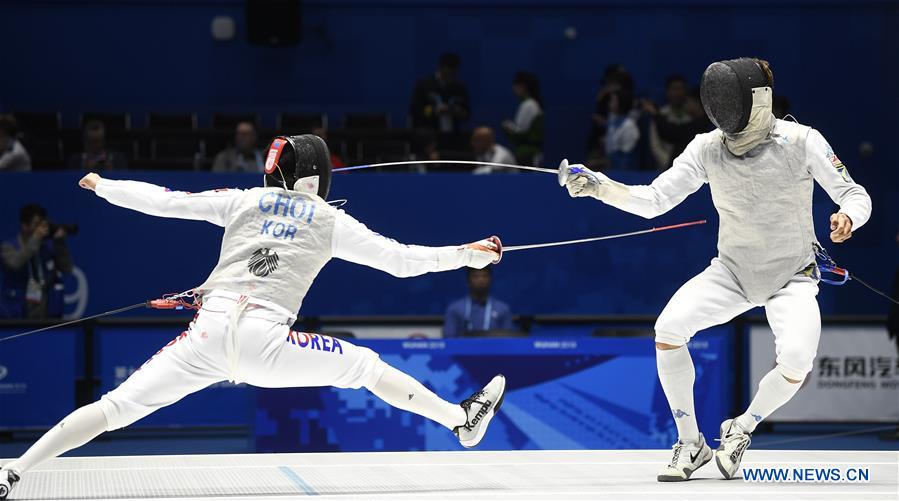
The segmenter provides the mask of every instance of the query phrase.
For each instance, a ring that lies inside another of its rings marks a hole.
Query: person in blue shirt
[[[450,304],[446,311],[443,329],[443,337],[448,338],[460,337],[466,332],[496,330],[509,330],[513,328],[511,312],[507,304],[489,295],[492,279],[492,270],[489,266],[483,269],[468,268],[468,279],[469,295]]]

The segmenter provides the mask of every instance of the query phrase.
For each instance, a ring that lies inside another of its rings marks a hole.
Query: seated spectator
[[[264,169],[264,159],[262,153],[257,147],[257,133],[255,125],[251,122],[245,121],[237,124],[234,139],[234,146],[219,152],[214,159],[212,170],[216,172],[246,172],[261,173]]]
[[[422,80],[416,84],[410,106],[410,112],[413,128],[425,129],[439,133],[451,133],[458,132],[462,122],[466,121],[470,115],[468,90],[464,84],[458,81],[458,73],[460,65],[460,59],[458,55],[453,53],[447,53],[440,56],[438,68],[433,76]]]
[[[29,155],[22,144],[17,138],[18,131],[16,119],[11,115],[0,115],[0,172],[17,171],[31,171],[31,160]]]
[[[482,126],[474,130],[470,141],[472,152],[476,161],[493,163],[516,164],[516,160],[511,151],[502,145],[496,143],[494,131],[490,127]],[[502,172],[517,173],[518,171],[514,169],[485,165],[476,167],[473,171],[474,174],[488,174],[496,172]]]
[[[337,168],[345,167],[346,166],[340,156],[336,153],[334,148],[329,148],[330,152],[330,156],[332,167]],[[327,144],[328,140],[327,130],[322,127],[316,127],[310,132],[313,134],[318,136],[323,139]]]
[[[98,121],[89,121],[84,125],[83,134],[83,152],[71,155],[67,161],[67,168],[86,171],[103,171],[127,169],[127,161],[124,155],[116,151],[107,148],[105,128],[104,124]]]
[[[514,77],[512,89],[515,95],[521,100],[514,119],[505,121],[503,127],[513,144],[515,156],[522,165],[538,166],[542,161],[542,153],[544,134],[543,115],[538,78],[533,73],[525,72],[518,72]]]
[[[666,82],[666,104],[660,108],[647,99],[642,104],[643,112],[653,118],[649,129],[650,147],[659,167],[663,170],[669,168],[676,157],[681,154],[689,143],[697,134],[709,131],[711,126],[697,97],[688,91],[686,79],[680,75],[671,75]]]
[[[67,233],[63,227],[54,227],[49,223],[45,208],[35,204],[29,204],[20,209],[20,230],[16,236],[0,244],[0,255],[3,271],[3,282],[0,288],[0,318],[58,318],[62,316],[63,299],[62,274],[70,272],[74,266],[65,240]]]
[[[491,266],[483,269],[475,269],[471,268],[467,269],[469,295],[450,304],[446,311],[442,335],[446,338],[460,337],[466,332],[497,330],[512,330],[512,317],[508,304],[489,296],[492,279],[492,271]]]
[[[600,104],[601,108],[607,110],[607,114],[597,118],[605,126],[604,149],[608,169],[638,169],[638,159],[636,147],[640,137],[640,132],[635,118],[632,113],[634,100],[631,91],[624,89],[608,92]]]

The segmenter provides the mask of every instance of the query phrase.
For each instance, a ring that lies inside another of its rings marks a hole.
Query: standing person
[[[467,274],[469,295],[450,304],[446,311],[443,329],[443,338],[461,337],[465,332],[512,329],[512,317],[509,306],[504,302],[489,295],[492,283],[492,267],[486,267],[482,269],[469,268]]]
[[[257,146],[258,137],[255,124],[248,121],[237,123],[234,136],[234,146],[227,148],[216,155],[213,162],[212,170],[216,172],[242,172],[261,173],[263,169],[263,157]]]
[[[453,431],[465,448],[477,445],[502,402],[506,380],[500,375],[459,405],[447,403],[411,377],[384,363],[374,351],[323,335],[293,332],[289,329],[308,290],[321,268],[333,257],[380,269],[401,278],[468,266],[482,268],[501,259],[501,248],[497,237],[462,246],[426,247],[401,244],[375,233],[344,212],[326,203],[331,174],[327,144],[315,135],[275,137],[268,150],[263,187],[246,190],[219,190],[190,194],[140,182],[107,180],[91,172],[79,184],[115,205],[162,217],[203,220],[225,228],[219,261],[207,280],[195,290],[202,299],[202,307],[188,329],[159,351],[123,383],[93,403],[76,410],[51,429],[22,456],[0,468],[0,499],[4,499],[23,473],[42,462],[88,442],[102,432],[121,428],[194,392],[221,381],[242,382],[263,387],[332,386],[344,388],[367,388],[390,405],[430,418]]]
[[[649,128],[649,135],[651,150],[661,171],[671,166],[673,160],[682,153],[688,144],[696,135],[711,130],[711,125],[703,111],[700,100],[698,95],[693,95],[688,91],[687,80],[681,75],[671,75],[666,82],[666,103],[659,109],[649,101],[643,101],[643,111],[647,113],[653,118]]]
[[[865,189],[854,182],[821,133],[811,127],[775,119],[772,113],[773,74],[768,61],[745,58],[710,64],[702,76],[701,91],[703,108],[718,130],[698,135],[667,171],[659,175],[649,186],[628,186],[577,165],[570,170],[567,187],[572,197],[590,196],[625,211],[651,219],[668,211],[707,182],[720,218],[717,256],[706,269],[679,289],[659,316],[655,326],[658,374],[676,423],[679,439],[674,445],[671,463],[658,474],[658,481],[684,481],[714,456],[720,472],[728,479],[735,475],[756,426],[793,397],[813,366],[821,330],[820,314],[817,302],[816,240],[812,215],[812,194],[815,180],[841,208],[830,217],[831,241],[843,243],[870,218],[871,200]],[[693,402],[694,367],[686,344],[696,332],[727,321],[756,306],[763,306],[775,337],[776,367],[761,379],[757,393],[744,414],[724,421],[720,428],[720,445],[714,455],[698,429]]]
[[[437,69],[433,76],[419,81],[415,87],[410,105],[410,113],[413,123],[413,128],[422,129],[441,134],[448,134],[458,132],[462,123],[470,117],[469,94],[466,86],[457,79],[461,62],[460,57],[454,53],[445,53],[440,56]]]
[[[632,113],[634,101],[633,95],[629,90],[622,89],[609,92],[599,106],[608,111],[603,121],[606,127],[604,142],[604,147],[608,169],[630,170],[638,167],[637,145],[640,138],[640,132],[636,119]]]
[[[72,259],[65,240],[67,235],[66,229],[61,226],[52,227],[47,217],[46,209],[36,204],[27,204],[20,209],[20,229],[16,236],[0,244],[0,260],[2,260],[2,286],[0,286],[0,318],[26,318],[33,319],[62,317],[63,312],[63,273],[69,273],[73,268]]]
[[[512,89],[514,94],[520,101],[514,120],[506,120],[503,124],[503,128],[512,142],[514,154],[521,165],[539,166],[542,162],[542,152],[544,137],[544,121],[540,91],[539,81],[534,73],[526,72],[519,72],[514,76]]]

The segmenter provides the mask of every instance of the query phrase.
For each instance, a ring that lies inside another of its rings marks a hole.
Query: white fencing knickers
[[[206,297],[201,309],[187,330],[166,345],[119,386],[101,397],[100,403],[108,423],[107,432],[124,427],[161,408],[173,404],[187,395],[222,381],[245,382],[260,388],[333,386],[343,388],[356,388],[372,386],[379,380],[386,366],[373,350],[327,336],[290,331],[291,317],[286,313],[255,304],[252,299],[215,291]]]
[[[818,292],[817,280],[801,274],[795,275],[783,288],[776,292],[763,304],[754,304],[745,297],[735,275],[716,257],[705,270],[684,284],[673,296],[660,315],[655,326],[656,342],[677,346],[684,345],[700,330],[724,323],[756,306],[764,306],[768,322],[775,337],[776,359],[780,373],[791,380],[800,381],[812,370],[821,331],[821,317],[816,297]]]

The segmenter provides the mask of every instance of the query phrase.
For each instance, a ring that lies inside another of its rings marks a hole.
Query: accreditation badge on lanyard
[[[485,305],[484,317],[481,329],[475,329],[474,324],[471,318],[473,302],[470,298],[466,304],[466,322],[469,331],[482,330],[490,330],[490,326],[492,315],[492,299],[488,299]]]
[[[27,285],[26,294],[26,302],[38,304],[42,302],[43,288],[39,282],[33,278],[29,278]]]
[[[43,290],[43,272],[38,258],[36,255],[29,263],[29,277],[26,289],[26,302],[31,303],[38,304],[42,302]]]

